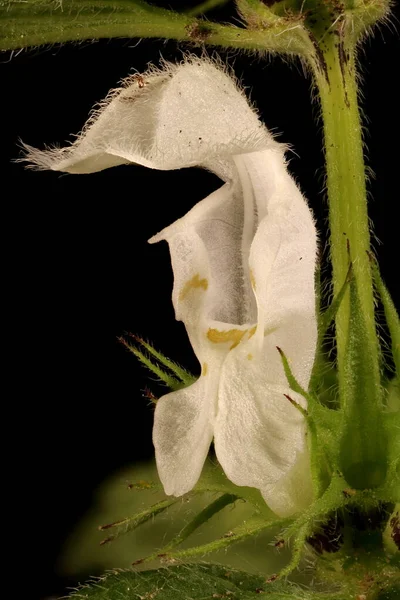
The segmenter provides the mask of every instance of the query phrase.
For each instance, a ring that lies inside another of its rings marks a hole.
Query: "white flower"
[[[304,416],[286,399],[285,394],[305,408],[305,399],[289,389],[277,347],[282,348],[299,383],[307,389],[315,352],[317,332],[315,312],[314,274],[316,257],[316,231],[308,205],[286,170],[283,147],[274,141],[230,76],[210,62],[194,58],[183,64],[129,78],[122,88],[111,93],[91,119],[77,140],[68,148],[43,152],[29,149],[27,159],[39,167],[76,173],[87,173],[124,163],[131,162],[159,169],[173,169],[198,165],[213,171],[226,182],[221,188],[199,203],[187,214],[150,240],[154,242],[165,239],[169,243],[174,273],[173,301],[177,319],[184,322],[194,350],[202,366],[202,374],[192,386],[164,395],[157,403],[153,436],[159,474],[167,494],[182,495],[194,487],[199,477],[213,437],[218,459],[228,477],[236,484],[260,489],[268,505],[280,515],[290,514],[309,501],[311,490]],[[173,201],[172,195],[159,201]]]

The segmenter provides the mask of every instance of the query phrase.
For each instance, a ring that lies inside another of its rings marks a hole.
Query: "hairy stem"
[[[322,50],[326,66],[325,74],[320,70],[316,71],[316,81],[319,89],[324,128],[327,186],[329,206],[330,236],[334,294],[338,295],[347,277],[350,258],[353,264],[353,275],[356,281],[361,307],[365,323],[369,349],[377,365],[378,359],[378,345],[375,326],[373,288],[370,263],[367,253],[370,248],[370,237],[367,207],[366,178],[360,117],[357,95],[356,64],[355,48],[352,43],[347,48],[341,37],[332,35],[325,43]],[[347,291],[336,316],[336,331],[339,383],[343,385],[344,360],[348,341],[350,310],[350,298]]]
[[[159,38],[225,47],[254,50],[291,55],[307,56],[313,53],[313,47],[304,28],[297,24],[295,31],[286,20],[275,18],[268,28],[251,30],[229,25],[225,25],[195,18],[196,13],[179,13],[149,5],[141,0],[65,0],[58,3],[53,0],[12,0],[0,1],[0,50],[11,50],[38,45],[104,38]],[[209,3],[200,6],[204,12]]]

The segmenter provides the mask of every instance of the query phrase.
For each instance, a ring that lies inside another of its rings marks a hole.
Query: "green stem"
[[[0,1],[0,50],[12,50],[25,47],[90,39],[111,38],[165,38],[194,43],[198,45],[207,45],[259,51],[306,57],[313,54],[314,48],[304,28],[297,23],[295,30],[286,19],[273,18],[266,28],[253,30],[241,28],[231,25],[224,25],[196,18],[187,13],[177,13],[150,5],[140,0],[64,0],[58,5],[52,0],[25,0],[21,2],[16,0]]]
[[[375,327],[373,289],[371,269],[367,252],[370,248],[370,239],[366,189],[366,177],[363,150],[362,133],[357,94],[355,46],[352,42],[347,47],[341,36],[330,35],[324,42],[322,50],[326,66],[325,72],[315,70],[317,84],[319,89],[324,127],[325,149],[331,242],[331,253],[334,294],[338,295],[346,279],[349,267],[350,253],[363,316],[365,321],[369,350],[373,355],[373,360],[378,362],[378,345]],[[344,383],[344,361],[348,340],[350,309],[350,299],[347,291],[336,316],[336,331],[339,384],[343,388]]]

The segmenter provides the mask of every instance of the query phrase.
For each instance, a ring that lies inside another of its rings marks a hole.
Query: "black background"
[[[19,511],[18,520],[24,532],[19,534],[15,562],[31,573],[26,581],[30,599],[63,593],[66,583],[54,571],[54,563],[67,533],[90,504],[93,490],[103,478],[120,466],[152,457],[151,431],[152,410],[142,391],[149,381],[145,372],[116,340],[127,331],[142,334],[173,358],[196,372],[197,366],[181,323],[175,323],[171,302],[172,276],[166,244],[147,246],[146,240],[220,185],[219,178],[197,169],[174,172],[157,172],[127,165],[93,175],[77,176],[28,171],[11,161],[19,156],[18,138],[34,146],[63,142],[79,131],[93,105],[133,69],[142,72],[150,61],[158,65],[160,56],[168,60],[180,59],[187,46],[158,40],[112,40],[1,54],[0,64],[2,132],[1,165],[5,285],[3,291],[7,306],[3,314],[5,330],[11,334],[7,347],[11,384],[3,400],[3,421],[7,470],[11,466],[9,495]],[[370,182],[370,211],[377,239],[374,244],[385,279],[398,302],[397,276],[399,222],[395,215],[399,199],[398,134],[398,86],[399,41],[392,28],[383,27],[364,44],[360,57],[363,74],[363,88],[368,162],[377,177]],[[323,242],[326,238],[326,204],[323,193],[323,166],[321,127],[316,122],[318,104],[310,102],[311,82],[297,62],[289,65],[278,59],[261,59],[232,52],[220,52],[248,88],[266,125],[294,147],[290,168],[317,215]],[[227,10],[215,15],[227,19]]]

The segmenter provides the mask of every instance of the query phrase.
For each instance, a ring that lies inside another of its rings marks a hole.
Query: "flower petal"
[[[310,465],[310,458],[307,446],[303,451],[298,453],[295,461],[291,469],[275,485],[267,486],[262,490],[262,494],[269,507],[277,514],[282,517],[289,516],[301,510],[305,510],[312,502],[313,498],[313,492]]]
[[[314,358],[317,338],[317,325],[315,311],[315,269],[317,253],[317,237],[313,218],[305,200],[287,171],[282,157],[270,151],[267,166],[264,153],[249,154],[241,157],[242,169],[246,170],[254,197],[254,201],[260,222],[251,247],[249,261],[258,310],[258,324],[256,338],[263,351],[267,379],[272,383],[286,385],[282,362],[276,347],[281,347],[290,362],[293,373],[303,387],[307,388]],[[242,182],[246,176],[242,174]]]
[[[305,419],[284,395],[287,394],[300,405],[304,406],[304,399],[286,386],[272,384],[265,372],[263,362],[250,352],[257,352],[256,345],[250,340],[229,353],[222,367],[218,396],[218,413],[214,429],[215,448],[218,459],[228,478],[237,485],[256,487],[269,499],[271,495],[270,491],[288,475],[296,461],[298,454],[305,451]]]
[[[228,355],[222,367],[218,398],[218,412],[214,431],[216,454],[227,476],[236,484],[259,488],[267,501],[282,515],[298,509],[297,485],[298,471],[296,466],[306,454],[305,419],[298,409],[292,405],[286,395],[304,407],[306,403],[301,396],[290,390],[276,346],[280,346],[288,356],[295,375],[303,386],[307,387],[311,371],[317,336],[315,309],[314,274],[316,257],[316,232],[311,214],[304,199],[286,170],[282,154],[258,152],[235,158],[246,201],[253,206],[259,222],[249,254],[250,271],[258,309],[257,330],[253,337],[243,338],[243,343]],[[301,468],[304,481],[309,481],[308,470]]]
[[[202,375],[196,383],[189,387],[164,396],[157,403],[153,436],[159,473],[167,494],[181,495],[193,487],[199,476],[212,438],[221,365],[232,345],[239,340],[248,327],[235,325],[242,314],[242,282],[241,226],[243,221],[243,207],[238,189],[232,185],[225,184],[218,190],[196,205],[190,212],[150,240],[156,242],[165,239],[169,243],[174,274],[173,302],[176,310],[176,318],[184,322],[194,350],[202,366]]]
[[[157,469],[166,494],[178,496],[185,494],[193,488],[199,477],[210,446],[213,435],[213,425],[212,420],[219,372],[207,373],[192,385],[184,389],[173,392],[164,396],[158,401],[156,406],[153,433],[153,442],[155,446]]]
[[[198,334],[200,317],[204,326],[203,333],[210,327],[229,329],[255,322],[256,318],[256,304],[248,275],[248,258],[251,238],[247,245],[247,253],[243,249],[243,232],[245,219],[241,186],[234,184],[226,184],[193,207],[186,215],[150,239],[150,244],[166,239],[170,246],[171,257],[174,274],[173,302],[176,310],[176,318],[184,322],[191,338]],[[193,303],[201,300],[202,304],[194,307]],[[196,350],[196,339],[191,340]]]
[[[180,65],[165,64],[163,70],[158,71],[154,67],[142,75],[134,75],[126,79],[121,88],[111,92],[89,120],[79,137],[70,147],[42,152],[29,147],[26,160],[40,168],[58,170],[74,173],[89,173],[120,164],[131,162],[158,169],[171,169],[200,165],[209,168],[226,180],[232,177],[233,164],[232,155],[276,145],[272,137],[259,120],[233,79],[219,66],[208,60],[192,57]]]

